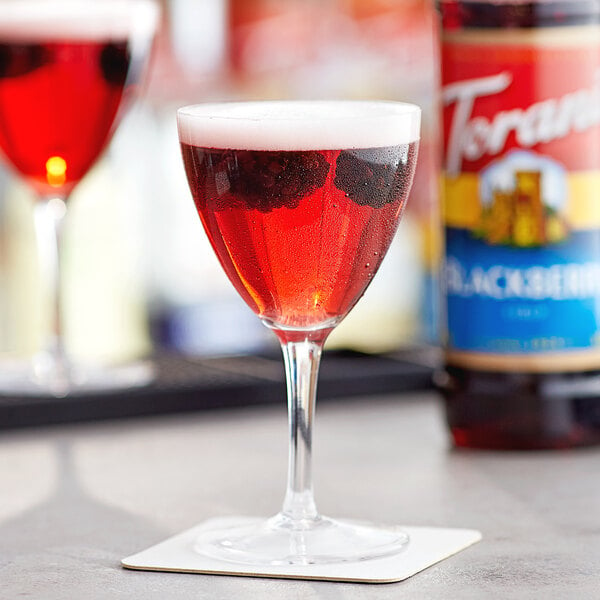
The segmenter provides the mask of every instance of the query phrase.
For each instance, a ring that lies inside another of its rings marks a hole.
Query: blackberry
[[[316,151],[237,151],[226,152],[224,158],[226,162],[231,193],[251,208],[264,212],[283,207],[296,208],[302,199],[324,185],[330,166],[324,155]]]
[[[39,45],[27,44],[0,44],[0,78],[16,77],[28,74],[43,64],[45,60],[45,53],[43,47]]]
[[[370,206],[374,208],[379,208],[396,200],[397,180],[401,177],[405,161],[402,160],[402,148],[379,148],[375,149],[342,151],[337,158],[334,183],[337,188],[346,193],[348,197],[361,206]]]
[[[123,86],[127,78],[130,60],[130,53],[126,43],[107,43],[102,49],[99,60],[102,73],[104,78],[109,84],[117,86]]]

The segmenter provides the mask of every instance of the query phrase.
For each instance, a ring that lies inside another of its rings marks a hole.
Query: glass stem
[[[44,295],[48,300],[50,308],[48,329],[42,342],[42,348],[35,361],[36,374],[41,378],[49,377],[54,379],[68,376],[63,336],[61,288],[61,244],[63,224],[66,213],[66,203],[65,198],[57,196],[51,196],[37,202],[34,211],[36,238],[39,256],[42,281],[44,286]]]
[[[281,515],[299,527],[318,521],[320,518],[314,502],[312,480],[312,431],[316,399],[317,380],[322,348],[327,334],[323,334],[323,339],[314,339],[310,336],[298,341],[282,340],[282,349],[285,363],[288,399],[288,413],[290,438],[287,489]]]

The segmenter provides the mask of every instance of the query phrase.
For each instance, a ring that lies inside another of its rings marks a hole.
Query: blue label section
[[[448,319],[448,347],[457,350],[494,353],[538,353],[586,349],[600,345],[600,231],[574,231],[564,242],[541,248],[519,248],[508,246],[493,246],[473,237],[472,232],[462,229],[446,228],[447,247],[445,273]]]

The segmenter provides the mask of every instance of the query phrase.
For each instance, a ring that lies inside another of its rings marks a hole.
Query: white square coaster
[[[432,565],[463,550],[481,539],[481,533],[475,530],[425,527],[401,527],[409,535],[410,541],[406,550],[395,556],[341,564],[261,566],[257,567],[212,559],[198,554],[193,548],[195,540],[202,528],[223,525],[243,524],[247,519],[213,519],[174,536],[147,549],[122,560],[122,566],[131,569],[191,573],[298,579],[308,579],[347,582],[386,583],[402,581]]]

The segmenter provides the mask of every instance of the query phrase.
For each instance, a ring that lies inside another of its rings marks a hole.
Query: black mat
[[[152,383],[143,387],[82,394],[72,394],[60,399],[49,395],[15,397],[0,395],[0,429],[138,416],[285,402],[285,386],[283,364],[281,356],[243,356],[216,358],[192,358],[175,355],[161,355],[153,359],[156,376]],[[430,388],[432,384],[432,367],[424,362],[403,355],[395,356],[370,355],[353,352],[326,352],[323,357],[320,370],[318,391],[319,401],[343,397],[371,394],[399,393]]]

